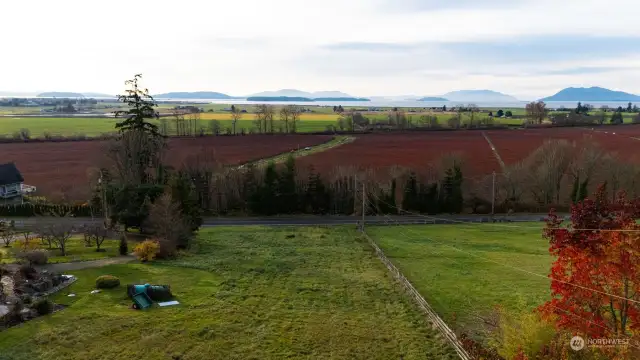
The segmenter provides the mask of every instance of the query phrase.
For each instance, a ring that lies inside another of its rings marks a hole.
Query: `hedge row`
[[[65,205],[21,204],[14,204],[12,205],[0,205],[0,216],[11,217],[31,217],[39,215],[48,215],[52,213],[57,214],[63,214],[70,213],[70,215],[77,217],[91,217],[91,210],[90,206],[86,205],[67,206]]]

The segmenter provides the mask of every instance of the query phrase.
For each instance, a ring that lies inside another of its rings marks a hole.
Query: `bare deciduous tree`
[[[97,253],[102,251],[101,246],[109,235],[109,229],[105,228],[102,224],[86,224],[83,228],[83,234],[90,244],[95,244]]]
[[[286,106],[289,108],[290,118],[291,123],[290,130],[293,134],[297,132],[297,125],[300,119],[301,114],[302,112],[302,108],[296,105],[288,105],[290,106]]]
[[[176,135],[179,136],[186,136],[187,132],[186,125],[186,123],[183,111],[178,109],[173,109],[171,112],[175,123]]]
[[[209,129],[212,135],[219,135],[221,131],[221,126],[219,121],[217,120],[210,120],[209,125]]]
[[[528,188],[527,179],[528,175],[527,174],[526,164],[523,162],[517,162],[517,163],[509,165],[503,170],[502,176],[498,177],[497,184],[497,203],[503,203],[506,208],[515,210],[522,202],[524,194]]]
[[[119,138],[109,143],[107,148],[106,155],[110,161],[111,175],[121,183],[131,185],[149,183],[155,174],[151,169],[158,169],[162,163],[162,159],[166,146],[164,139],[152,137],[142,131],[132,130],[125,133]]]
[[[255,115],[256,119],[256,123],[258,120],[261,124],[259,128],[261,132],[270,133],[274,133],[274,120],[275,110],[272,105],[265,104],[261,104],[256,107],[256,111]]]
[[[526,105],[525,108],[526,117],[533,123],[541,124],[544,120],[547,114],[546,104],[541,101],[536,102],[532,102]]]
[[[0,237],[4,243],[5,247],[9,247],[11,243],[14,239],[17,234],[17,233],[16,229],[12,226],[4,222],[0,222]]]
[[[187,135],[190,136],[194,136],[197,134],[198,128],[200,124],[201,118],[201,116],[199,112],[193,112],[188,115],[187,129],[188,127]]]
[[[241,119],[243,115],[242,111],[239,107],[233,106],[232,106],[231,110],[232,126],[233,134],[236,135],[237,133],[237,122]]]
[[[180,207],[173,200],[171,194],[165,193],[156,200],[150,207],[149,211],[148,226],[151,231],[157,236],[160,243],[160,253],[162,257],[172,256],[177,249],[178,243],[182,236],[186,236],[188,232],[188,228],[180,211]]]
[[[527,166],[530,170],[530,187],[532,195],[540,204],[547,205],[555,201],[560,203],[560,193],[562,182],[572,161],[573,155],[573,148],[569,142],[565,140],[547,140],[526,159]]]
[[[280,120],[284,126],[284,131],[289,134],[289,122],[291,114],[290,113],[290,108],[287,106],[283,106],[280,110],[279,114]]]

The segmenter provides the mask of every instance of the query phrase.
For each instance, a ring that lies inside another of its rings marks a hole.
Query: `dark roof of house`
[[[14,163],[8,163],[4,164],[0,164],[0,185],[5,185],[17,183],[23,183],[24,179]]]

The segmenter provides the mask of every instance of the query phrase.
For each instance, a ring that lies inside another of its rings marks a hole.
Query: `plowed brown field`
[[[0,163],[15,162],[25,179],[25,183],[37,187],[39,195],[45,196],[60,192],[64,192],[72,198],[86,198],[89,189],[88,172],[89,168],[98,167],[104,157],[105,141],[76,141],[71,142],[21,143],[0,144]],[[223,164],[237,164],[277,155],[294,149],[317,145],[331,140],[332,136],[320,135],[254,135],[250,136],[228,137],[174,138],[169,139],[169,149],[167,153],[167,162],[178,167],[187,156],[203,151],[214,151],[217,161]]]

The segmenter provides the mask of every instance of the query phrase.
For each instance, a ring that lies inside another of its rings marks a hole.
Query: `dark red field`
[[[59,192],[64,192],[73,196],[87,193],[88,185],[88,172],[90,168],[97,168],[104,157],[105,142],[99,141],[76,141],[71,142],[23,143],[0,144],[0,163],[14,161],[24,177],[26,184],[36,186],[40,195],[49,195]],[[273,156],[301,147],[312,146],[331,140],[332,136],[286,135],[251,135],[253,136],[232,137],[170,138],[167,161],[174,166],[180,165],[187,156],[203,151],[214,151],[217,161],[223,164],[236,164]]]
[[[589,128],[558,128],[507,130],[501,130],[487,131],[486,133],[498,151],[505,164],[511,164],[523,159],[540,146],[548,139],[564,139],[574,143],[589,137],[604,150],[611,153],[616,152],[628,160],[639,160],[635,157],[636,149],[640,149],[640,139],[634,139],[632,134],[640,133],[640,126],[617,126],[619,127]]]
[[[457,154],[464,160],[464,177],[474,177],[502,171],[482,131],[471,130],[447,131],[376,134],[359,135],[354,142],[297,159],[298,168],[303,169],[311,165],[323,174],[328,174],[339,166],[366,169],[375,169],[381,176],[388,176],[390,169],[396,166],[407,167],[423,174],[438,166],[444,155]],[[39,194],[48,195],[58,192],[86,194],[88,187],[88,169],[98,167],[103,157],[104,142],[95,141],[79,141],[77,142],[0,144],[0,162],[15,161],[25,178],[25,184],[37,186]],[[485,131],[506,164],[522,160],[547,139],[566,139],[570,141],[578,141],[589,135],[608,152],[617,152],[627,159],[640,160],[635,154],[640,147],[640,126],[612,126],[596,128],[561,128]],[[318,135],[254,135],[242,137],[214,137],[171,139],[167,159],[174,166],[180,165],[187,156],[204,151],[214,151],[217,161],[224,164],[236,164],[272,156],[301,147],[316,145],[330,140],[332,136]]]
[[[354,166],[361,169],[372,168],[381,174],[388,174],[389,169],[397,165],[413,169],[418,172],[425,172],[429,169],[438,166],[443,155],[456,154],[463,158],[468,176],[482,175],[500,170],[499,164],[486,140],[479,131],[440,131],[436,132],[428,132],[373,134],[359,136],[355,142],[302,158],[297,162],[301,168],[313,165],[315,169],[323,173],[330,171],[339,166]]]

